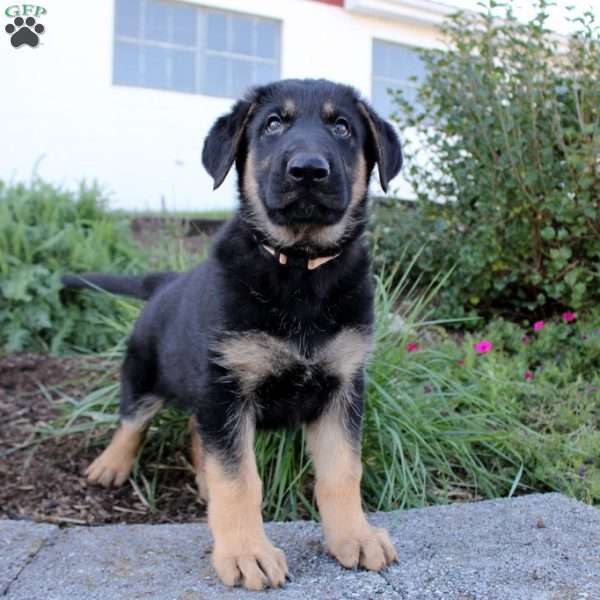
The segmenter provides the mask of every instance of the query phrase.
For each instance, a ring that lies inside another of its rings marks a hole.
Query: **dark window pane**
[[[387,54],[385,45],[383,43],[375,41],[373,45],[373,76],[382,76],[384,77],[389,75],[387,71]]]
[[[425,75],[425,67],[416,49],[397,44],[378,41],[374,41],[373,50],[373,75],[376,77],[384,77],[406,81],[413,76],[421,78]]]
[[[209,12],[206,16],[206,45],[208,49],[221,51],[227,49],[227,18],[224,14]]]
[[[173,50],[171,54],[172,62],[172,89],[187,92],[195,92],[195,56],[193,52],[185,51]]]
[[[191,7],[177,5],[173,5],[172,10],[172,21],[173,25],[172,40],[174,43],[192,46],[196,44],[196,36],[197,10]]]
[[[266,20],[259,20],[256,26],[256,34],[257,38],[256,55],[261,57],[274,59],[277,58],[278,49],[279,29],[278,23]]]
[[[410,76],[416,76],[418,81],[422,80],[426,77],[427,71],[426,65],[421,57],[420,57],[416,51],[413,55],[413,62],[411,67],[412,73],[411,71]]]
[[[407,76],[405,47],[393,44],[386,44],[386,48],[388,55],[388,71],[385,76],[397,78],[402,78]]]
[[[393,69],[392,77],[402,79],[407,79],[412,76],[421,76],[424,70],[422,62],[416,50],[398,45],[390,45],[391,68]]]
[[[114,48],[113,71],[113,81],[117,84],[140,84],[140,49],[138,45],[129,43],[116,41]]]
[[[376,80],[373,83],[372,102],[374,107],[381,116],[385,118],[389,117],[391,113],[395,111],[397,105],[393,103],[391,98],[387,91],[389,87],[393,89],[396,87],[388,82]]]
[[[248,60],[240,60],[232,59],[231,61],[233,89],[231,91],[231,95],[236,96],[241,96],[253,83],[253,63]]]
[[[151,46],[145,46],[143,50],[144,65],[143,84],[149,87],[164,88],[168,88],[167,66],[168,64],[168,50],[159,47]]]
[[[205,72],[204,91],[209,94],[220,96],[227,96],[227,74],[228,60],[225,58],[217,56],[207,56],[205,64]]]
[[[161,41],[168,41],[168,28],[169,6],[160,2],[156,2],[151,0],[146,3],[144,38],[148,40]]]
[[[253,19],[246,17],[236,16],[232,16],[232,41],[231,50],[237,53],[251,55],[253,54],[252,33],[253,35]]]
[[[412,105],[415,106],[417,103],[417,92],[416,88],[408,85],[398,85],[397,89],[402,89],[404,98]]]
[[[269,83],[275,81],[279,78],[279,72],[278,65],[273,63],[267,63],[258,62],[256,65],[256,75],[255,84],[264,84]]]
[[[373,48],[373,81],[372,98],[374,106],[383,116],[388,117],[393,113],[398,113],[400,109],[387,92],[388,87],[394,90],[401,89],[406,100],[414,106],[417,106],[416,90],[412,78],[416,77],[417,82],[426,76],[426,68],[417,49],[393,43],[374,41]]]
[[[140,0],[116,0],[115,7],[115,30],[117,35],[137,37],[141,34],[139,33],[140,15]]]

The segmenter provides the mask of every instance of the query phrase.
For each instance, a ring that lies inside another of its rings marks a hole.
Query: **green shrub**
[[[424,215],[417,203],[381,197],[373,200],[369,228],[369,234],[373,253],[373,267],[376,273],[383,273],[395,267],[397,273],[402,273],[416,256],[416,266],[410,272],[413,279],[418,277],[431,282],[439,271],[435,270],[440,261],[436,254],[439,250],[438,239],[435,233],[436,223]],[[443,222],[436,225],[444,227]]]
[[[440,314],[456,317],[473,312],[483,315],[500,314],[520,318],[543,306],[548,314],[568,308],[582,309],[600,302],[600,34],[590,13],[578,20],[578,30],[564,49],[546,27],[548,2],[541,1],[537,16],[527,24],[519,21],[507,7],[499,19],[494,2],[486,15],[458,14],[443,27],[449,44],[446,51],[426,51],[422,54],[429,73],[420,86],[417,105],[412,106],[397,92],[399,124],[405,135],[406,172],[418,196],[416,224],[431,247],[419,260],[421,271],[430,276],[457,264],[448,286],[440,298]],[[382,250],[392,254],[395,246],[384,238]],[[421,160],[424,149],[431,159]]]
[[[65,304],[60,300],[60,275],[66,271],[98,270],[120,272],[144,269],[144,258],[128,233],[128,221],[118,214],[108,212],[98,187],[82,185],[77,193],[73,194],[37,180],[29,184],[6,185],[0,181],[0,347],[8,351],[27,349],[59,351],[78,348],[94,351],[105,349],[119,341],[122,337],[104,322],[109,317],[117,319],[124,309],[120,303],[107,294],[78,293]]]

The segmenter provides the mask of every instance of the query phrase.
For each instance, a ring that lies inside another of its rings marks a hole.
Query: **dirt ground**
[[[94,371],[103,366],[97,358],[60,358],[42,354],[20,353],[0,357],[0,518],[20,519],[24,518],[61,524],[146,523],[168,523],[198,521],[203,519],[204,509],[196,500],[193,474],[185,451],[170,457],[173,468],[158,471],[155,506],[149,506],[145,497],[129,482],[120,488],[107,490],[87,484],[81,473],[100,450],[97,439],[90,439],[90,433],[73,434],[59,438],[46,439],[35,431],[59,416],[64,393],[77,398],[94,384]]]

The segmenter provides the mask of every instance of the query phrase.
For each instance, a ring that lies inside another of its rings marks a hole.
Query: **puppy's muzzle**
[[[280,199],[280,208],[289,209],[288,217],[301,221],[315,219],[320,222],[325,216],[322,211],[340,210],[340,202],[338,198],[340,181],[332,172],[331,164],[323,154],[315,152],[298,151],[291,155],[285,166],[285,190]]]
[[[323,155],[314,153],[300,152],[292,156],[287,164],[286,171],[286,176],[288,184],[305,186],[306,187],[319,186],[327,184],[330,176],[330,165]]]

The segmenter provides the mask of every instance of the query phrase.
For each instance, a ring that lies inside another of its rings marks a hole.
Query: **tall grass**
[[[524,448],[526,440],[536,435],[522,424],[510,399],[493,394],[482,395],[479,382],[485,375],[475,366],[464,369],[460,379],[453,373],[457,362],[452,352],[433,348],[416,353],[406,351],[406,342],[425,330],[428,335],[438,335],[435,322],[428,320],[428,307],[444,279],[440,279],[425,292],[417,292],[415,285],[409,285],[409,277],[393,274],[377,278],[375,348],[367,372],[367,400],[365,408],[363,439],[363,497],[367,509],[386,510],[454,500],[506,495],[522,488],[524,481],[544,485],[527,467]],[[260,433],[256,445],[259,469],[264,482],[264,511],[269,518],[283,520],[316,515],[312,494],[313,477],[311,465],[304,449],[303,431]],[[56,435],[85,430],[93,432],[102,444],[110,427],[115,424],[118,405],[118,387],[114,381],[100,379],[97,389],[83,398],[64,397],[65,413],[47,432]],[[141,460],[164,466],[166,454],[186,447],[185,415],[167,409],[156,418],[150,430]],[[138,492],[151,494],[158,472],[135,470],[132,480]],[[107,322],[107,326],[117,327],[120,334],[127,333],[125,323]],[[119,360],[123,351],[120,347],[110,358]],[[130,305],[131,317],[138,308]]]

